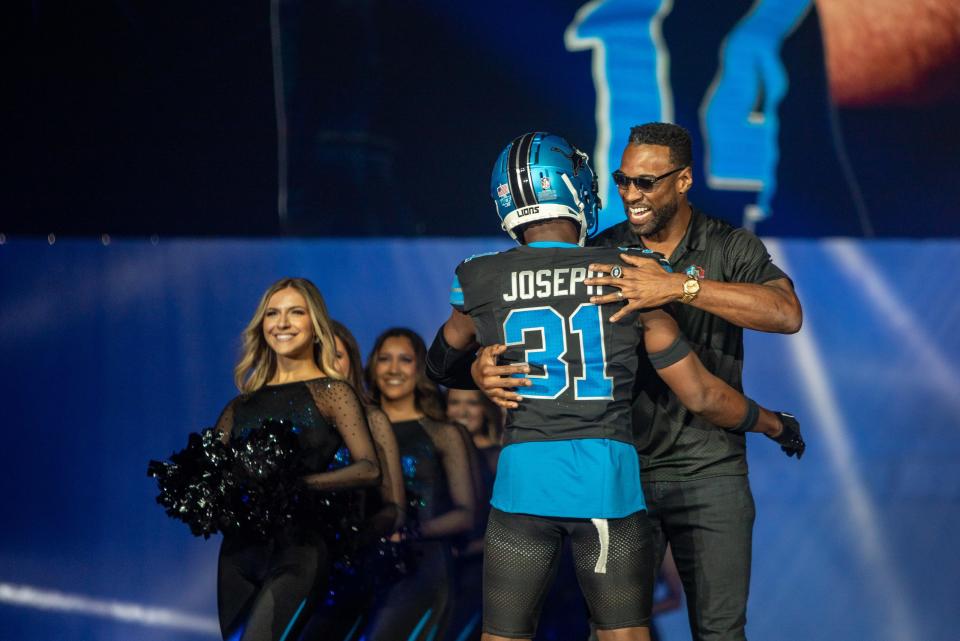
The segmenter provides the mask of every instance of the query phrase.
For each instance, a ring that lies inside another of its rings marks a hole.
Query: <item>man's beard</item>
[[[631,225],[631,227],[636,234],[641,237],[646,237],[653,236],[661,232],[674,217],[677,213],[679,208],[679,200],[676,198],[654,210],[651,220],[642,225]]]

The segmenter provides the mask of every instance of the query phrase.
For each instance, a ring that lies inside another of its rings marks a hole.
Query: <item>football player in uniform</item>
[[[483,627],[485,640],[533,638],[546,593],[555,575],[563,539],[570,537],[578,579],[600,639],[647,639],[656,562],[631,424],[631,403],[638,361],[637,342],[643,340],[649,358],[661,377],[689,409],[723,428],[772,434],[799,429],[793,417],[765,410],[707,371],[685,341],[671,316],[661,309],[638,310],[616,324],[609,320],[623,305],[594,305],[589,298],[606,293],[585,284],[591,264],[614,264],[610,276],[620,277],[619,253],[626,252],[670,268],[664,257],[649,250],[582,246],[595,225],[598,202],[596,180],[584,154],[559,136],[534,131],[517,138],[502,151],[494,167],[490,190],[505,231],[521,245],[508,251],[472,257],[459,265],[451,292],[452,314],[438,333],[427,360],[428,371],[434,379],[448,381],[477,345],[505,344],[507,361],[523,362],[528,370],[523,404],[509,412],[485,539]]]

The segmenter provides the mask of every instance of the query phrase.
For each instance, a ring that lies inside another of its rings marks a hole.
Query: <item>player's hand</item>
[[[614,293],[591,297],[590,302],[596,304],[614,303],[626,300],[627,304],[610,317],[611,322],[617,322],[634,311],[660,307],[679,298],[682,294],[684,277],[680,274],[666,272],[657,261],[647,257],[621,254],[620,258],[627,264],[619,266],[622,274],[619,279],[611,275],[585,279],[584,284],[594,286],[609,286],[619,289]],[[612,274],[615,265],[608,264],[592,264],[588,267],[591,271]]]
[[[799,461],[805,451],[805,443],[801,435],[799,423],[793,415],[783,412],[777,412],[776,416],[781,421],[782,429],[778,436],[772,436],[768,435],[768,437],[780,444],[782,450],[788,457],[792,457],[795,453]]]
[[[500,407],[506,409],[516,409],[523,398],[514,390],[518,387],[531,386],[532,382],[526,378],[513,377],[512,374],[524,374],[529,373],[529,366],[525,363],[519,363],[508,365],[497,365],[497,357],[506,352],[507,346],[503,345],[493,345],[482,348],[479,352],[471,368],[471,375],[478,388],[493,402]]]

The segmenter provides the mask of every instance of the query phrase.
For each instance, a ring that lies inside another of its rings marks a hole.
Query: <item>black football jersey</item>
[[[632,444],[631,411],[634,380],[638,362],[637,345],[641,338],[635,314],[614,324],[608,319],[626,303],[591,305],[590,296],[611,293],[614,289],[584,285],[584,279],[602,274],[588,271],[590,263],[619,264],[621,250],[657,259],[669,270],[667,262],[651,250],[610,247],[586,248],[565,245],[545,247],[520,246],[504,252],[476,256],[459,264],[451,302],[455,307],[470,315],[476,325],[478,341],[483,345],[506,343],[505,362],[528,362],[532,386],[518,389],[524,398],[518,409],[508,412],[505,443],[588,438],[608,438]]]

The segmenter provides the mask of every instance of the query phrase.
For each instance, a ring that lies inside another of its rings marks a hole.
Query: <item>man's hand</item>
[[[514,391],[516,387],[531,386],[532,382],[526,378],[512,377],[513,374],[524,374],[529,373],[529,367],[526,362],[509,365],[497,365],[497,357],[506,351],[507,345],[492,345],[481,349],[471,367],[471,375],[478,388],[499,407],[506,409],[516,409],[522,399],[521,395]]]
[[[805,450],[805,443],[801,435],[799,423],[793,415],[783,412],[777,412],[776,415],[780,420],[782,428],[778,436],[766,435],[781,445],[781,449],[788,457],[792,457],[795,453],[799,461]]]
[[[655,259],[621,253],[620,257],[628,266],[621,266],[622,277],[605,276],[585,279],[584,284],[594,286],[609,286],[618,288],[619,292],[589,298],[590,302],[596,304],[613,303],[626,300],[628,304],[611,316],[610,321],[616,322],[637,310],[657,308],[676,300],[682,295],[685,275],[666,272]],[[592,264],[588,267],[591,271],[611,274],[615,266],[608,264]]]

